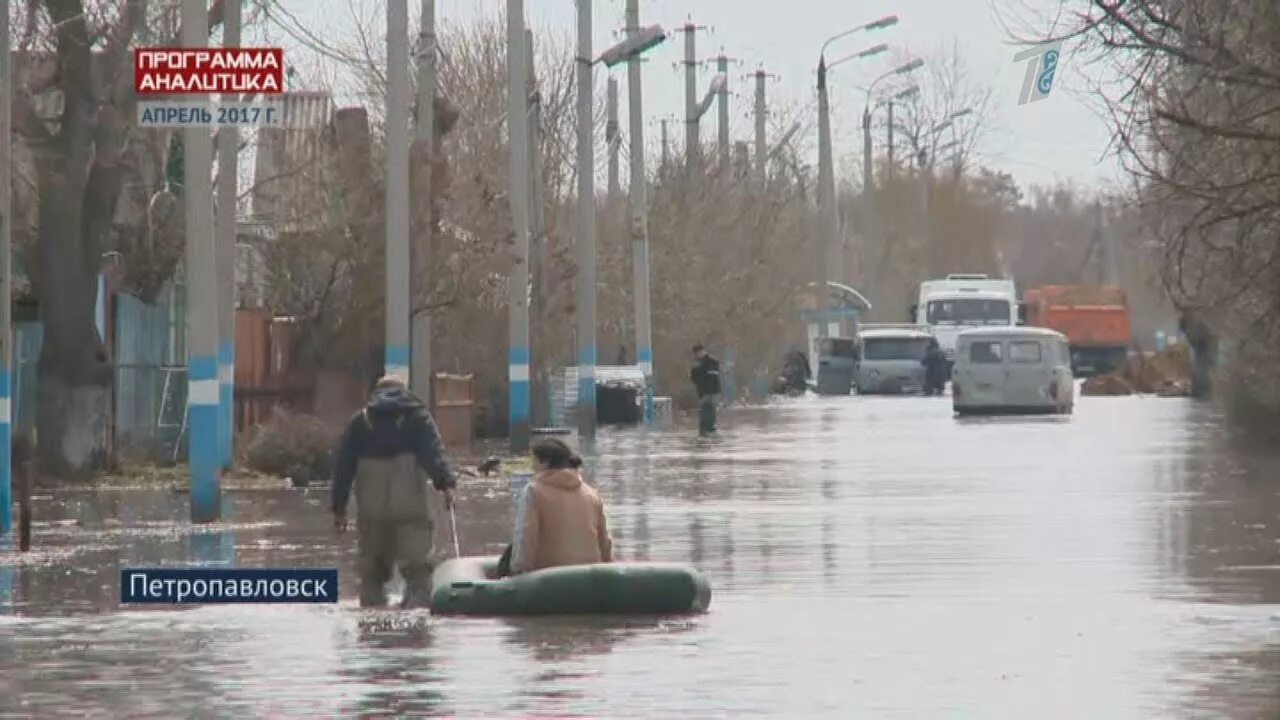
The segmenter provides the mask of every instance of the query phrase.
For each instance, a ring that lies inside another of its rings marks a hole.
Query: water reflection
[[[197,532],[189,538],[189,561],[191,565],[222,567],[236,567],[235,536],[234,532],[221,526],[233,522],[234,505],[231,499],[224,494],[221,503],[221,513],[222,521],[210,532]]]
[[[14,582],[16,573],[14,566],[7,564],[0,564],[0,614],[10,614],[15,612],[14,599]],[[0,537],[0,560],[5,556],[16,552],[16,545],[10,536]]]
[[[688,427],[670,431],[603,430],[588,464],[608,506],[621,557],[692,562],[712,580],[712,613],[692,620],[551,618],[474,620],[355,609],[354,537],[334,538],[323,495],[305,489],[230,494],[223,525],[200,528],[187,523],[186,495],[163,491],[64,492],[37,500],[35,552],[20,562],[0,553],[0,714],[0,716],[201,716],[216,711],[234,717],[615,715],[632,709],[646,717],[819,717],[894,716],[1014,718],[1061,717],[1274,717],[1280,708],[1278,527],[1280,465],[1272,451],[1239,447],[1198,404],[1133,398],[1081,402],[1070,421],[955,421],[946,402],[841,398],[786,401],[773,408],[733,410],[732,431],[717,443],[699,444]],[[209,607],[173,612],[120,612],[116,585],[119,566],[189,563],[277,567],[339,567],[344,601],[339,607]],[[490,549],[510,536],[511,507],[504,483],[468,480],[457,508],[462,542],[472,552]]]
[[[690,544],[689,551],[689,560],[695,567],[702,566],[704,558],[704,547],[703,526],[702,519],[697,515],[691,515],[689,519],[688,534]]]
[[[596,618],[563,618],[537,618],[505,619],[500,621],[507,631],[504,638],[505,642],[527,654],[532,659],[545,662],[560,662],[595,655],[608,655],[618,643],[635,634],[627,623],[602,622]]]

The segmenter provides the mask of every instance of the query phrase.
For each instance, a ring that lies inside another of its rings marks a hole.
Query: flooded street
[[[726,415],[718,441],[699,441],[689,432],[605,434],[589,464],[607,504],[621,557],[689,562],[707,574],[715,590],[709,614],[690,618],[492,620],[432,618],[422,613],[361,613],[355,605],[354,536],[334,541],[326,488],[229,493],[229,520],[213,533],[186,524],[187,496],[168,490],[62,493],[38,502],[33,554],[0,558],[0,717],[344,717],[388,715],[672,717],[1275,718],[1280,713],[1280,461],[1233,449],[1205,408],[1180,400],[1085,398],[1071,419],[954,420],[948,399],[802,399]],[[176,609],[123,609],[119,604],[119,567],[229,561],[242,566],[341,567],[343,602],[334,606],[212,606]],[[461,491],[458,522],[464,553],[497,553],[509,533],[509,499],[498,481],[469,481]]]

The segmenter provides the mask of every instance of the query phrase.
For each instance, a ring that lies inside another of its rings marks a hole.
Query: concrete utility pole
[[[707,25],[697,25],[690,20],[675,32],[683,32],[685,36],[683,65],[685,70],[685,116],[686,136],[685,140],[686,166],[697,167],[701,161],[701,149],[700,144],[697,81],[697,69],[699,64],[696,52],[696,32],[707,29]]]
[[[661,165],[665,168],[669,161],[669,137],[668,128],[669,120],[663,117],[660,121],[660,131]]]
[[[921,145],[917,151],[917,159],[920,175],[921,197],[921,212],[922,234],[926,251],[930,260],[930,277],[935,277],[939,269],[936,265],[935,254],[932,248],[931,207],[931,191],[933,158],[929,157],[928,149]]]
[[[578,416],[579,435],[587,438],[595,436],[597,418],[595,368],[597,362],[596,289],[596,228],[593,101],[592,33],[593,27],[591,0],[577,0],[578,41],[577,64],[577,257],[578,261],[577,286]],[[616,115],[616,85],[610,81],[613,110]],[[611,186],[616,179],[616,169],[611,158]]]
[[[551,263],[550,252],[545,231],[542,166],[540,153],[542,109],[540,92],[537,83],[532,31],[526,28],[524,45],[528,91],[527,99],[528,105],[527,117],[528,139],[527,175],[529,180],[529,215],[531,295],[531,324],[542,325],[546,320],[548,286],[547,277]],[[550,367],[538,367],[539,358],[533,354],[530,340],[531,423],[546,424],[550,422],[549,391]]]
[[[622,141],[619,122],[618,82],[615,77],[610,76],[607,83],[606,134],[608,156],[607,169],[608,182],[607,222],[606,226],[610,242],[623,242],[621,230],[622,224],[617,211],[617,204],[621,194],[619,171],[619,156]],[[628,315],[625,311],[619,321],[619,344],[624,346],[629,332]]]
[[[894,125],[894,100],[890,99],[887,103],[887,152],[888,168],[891,179],[896,169],[894,156],[895,150]]]
[[[608,150],[608,190],[610,201],[620,195],[619,165],[619,153],[621,141],[619,132],[618,109],[618,84],[616,78],[609,76],[607,85],[606,132],[606,138]]]
[[[237,238],[237,216],[239,131],[235,125],[226,125],[217,129],[218,154],[216,244],[218,292],[219,368],[220,400],[219,410],[219,451],[222,467],[229,470],[234,464],[235,417],[234,406],[235,333],[235,257]],[[229,48],[239,47],[241,42],[241,4],[235,1],[223,3],[223,46]],[[239,99],[234,95],[223,95],[226,100]]]
[[[763,184],[766,178],[768,154],[766,146],[766,124],[768,112],[766,101],[766,84],[768,79],[772,78],[777,79],[777,75],[769,73],[763,67],[751,74],[755,81],[754,129],[755,133],[755,174],[759,182]]]
[[[722,171],[727,170],[730,162],[729,108],[728,68],[730,62],[735,59],[726,56],[723,51],[716,57],[717,73],[726,80],[717,90],[718,102],[717,149],[720,166]]]
[[[647,181],[645,175],[643,110],[642,106],[641,61],[638,53],[628,59],[630,158],[631,233],[633,244],[634,294],[636,317],[635,324],[637,359],[645,379],[645,423],[652,423],[654,418],[653,356],[651,342],[649,251],[647,223]],[[629,37],[638,40],[641,35],[639,16],[639,0],[626,0],[626,24]]]
[[[387,0],[387,55],[388,59],[386,113],[387,121],[387,139],[385,191],[386,236],[385,259],[385,372],[410,381],[410,318],[411,254],[409,238],[409,159],[410,149],[409,126],[410,104],[409,91],[408,0]]]
[[[828,63],[825,57],[825,50],[831,43],[859,32],[884,29],[897,24],[898,17],[892,15],[846,30],[830,37],[824,42],[820,50],[817,71],[819,122],[819,192],[821,236],[824,244],[824,251],[819,254],[822,267],[821,277],[817,284],[820,313],[819,337],[825,338],[829,335],[830,313],[829,283],[834,279],[832,275],[840,263],[839,242],[840,232],[836,208],[836,193],[832,155],[827,78],[829,69],[850,60],[863,59],[883,53],[888,49],[886,45],[881,44]]]
[[[873,166],[874,161],[871,131],[871,115],[870,108],[866,107],[862,116],[863,133],[863,182],[862,197],[863,203],[865,244],[868,256],[875,252],[876,242],[881,239],[878,230],[876,211],[877,190],[875,184]],[[874,285],[876,280],[874,273],[868,268],[865,276],[868,282]],[[873,307],[880,307],[874,290],[870,290]]]
[[[11,282],[11,247],[12,237],[11,204],[12,166],[11,128],[11,105],[12,75],[9,0],[0,0],[0,300],[0,367],[0,539],[8,538],[12,531],[12,417],[11,413],[12,377],[12,344],[13,334],[11,308],[12,287]]]
[[[1103,285],[1114,286],[1119,285],[1119,279],[1118,264],[1115,249],[1114,238],[1108,220],[1106,207],[1100,200],[1096,205],[1096,209],[1101,262],[1102,268],[1101,277]]]
[[[825,338],[829,336],[830,310],[830,295],[829,288],[838,263],[837,246],[838,224],[834,193],[834,176],[830,149],[831,139],[827,85],[827,68],[825,58],[820,58],[818,69],[819,157],[818,184],[819,222],[822,247],[819,260],[821,266],[817,283],[819,318],[819,338]]]
[[[510,449],[514,453],[524,453],[529,447],[531,401],[529,331],[529,192],[528,161],[529,155],[527,127],[524,121],[528,111],[528,72],[526,66],[527,57],[523,47],[526,42],[524,0],[507,0],[507,45],[509,165],[509,193],[513,227],[512,267],[509,276],[509,426]]]
[[[435,155],[434,138],[435,127],[434,106],[436,78],[435,0],[421,0],[420,26],[416,51],[416,97],[414,139],[418,151],[410,154],[418,164],[413,175],[418,181],[414,189],[418,220],[412,240],[411,317],[411,367],[409,380],[413,393],[430,406],[432,380],[431,340],[432,336],[431,317],[425,306],[430,282],[432,237],[434,232],[432,173]]]
[[[218,445],[220,396],[218,358],[218,293],[213,225],[211,174],[212,156],[212,139],[206,127],[188,127],[183,130],[185,224],[186,229],[185,277],[187,287],[189,455],[191,478],[191,514],[193,522],[204,523],[219,520],[221,507],[220,486],[221,458]],[[181,0],[181,43],[186,48],[208,47],[207,3],[203,0]]]

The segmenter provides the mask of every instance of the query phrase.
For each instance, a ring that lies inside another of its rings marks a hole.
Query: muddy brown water
[[[354,606],[353,539],[335,540],[327,513],[327,489],[231,492],[224,525],[195,529],[186,522],[187,497],[171,491],[60,492],[37,498],[33,554],[0,553],[0,717],[330,717],[456,715],[470,717],[593,716],[597,717],[1280,718],[1280,457],[1243,449],[1229,439],[1207,409],[1184,400],[1085,398],[1071,419],[953,420],[946,399],[798,399],[726,416],[720,440],[700,441],[684,431],[605,433],[590,463],[624,558],[690,562],[711,577],[715,592],[709,614],[688,618],[441,619],[420,613],[362,612]],[[336,606],[214,606],[148,609],[119,605],[119,567],[230,561],[244,566],[341,568],[343,601]],[[509,532],[510,502],[501,483],[472,481],[461,491],[459,523],[464,553],[496,553]]]

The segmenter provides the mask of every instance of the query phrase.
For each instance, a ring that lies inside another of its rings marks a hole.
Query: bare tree
[[[19,195],[20,199],[36,202],[34,243],[25,254],[39,300],[44,331],[39,370],[38,426],[40,459],[47,473],[64,474],[81,472],[106,459],[108,393],[113,377],[106,353],[94,323],[97,278],[103,253],[120,241],[114,236],[123,198],[136,202],[147,190],[129,187],[132,178],[154,189],[156,160],[165,144],[133,127],[135,99],[130,48],[144,30],[163,43],[176,44],[177,29],[163,11],[145,0],[29,0],[17,29],[20,68],[13,98],[14,129],[27,148],[34,168],[35,195]],[[170,249],[163,247],[165,222],[154,222],[167,208],[152,208],[152,221],[141,241],[128,246],[130,264],[144,269],[177,261]],[[215,1],[209,17],[211,28],[221,23],[221,4]],[[145,288],[147,279],[134,276]]]
[[[956,177],[973,161],[979,144],[990,128],[993,111],[993,90],[990,85],[976,80],[968,68],[957,39],[948,44],[940,45],[932,52],[924,56],[925,64],[912,78],[921,91],[901,106],[897,137],[902,144],[900,148],[909,162],[920,163],[922,159],[928,169],[944,169]],[[962,112],[967,114],[948,123],[954,115]],[[934,130],[945,124],[945,128]]]
[[[1065,4],[1072,23],[1058,33],[1078,43],[1083,51],[1110,62],[1126,78],[1122,90],[1104,95],[1119,153],[1138,183],[1133,197],[1142,204],[1150,232],[1163,254],[1163,281],[1183,317],[1183,325],[1199,357],[1212,363],[1220,334],[1239,341],[1237,356],[1252,389],[1275,409],[1280,409],[1280,376],[1271,350],[1280,338],[1280,283],[1276,283],[1280,218],[1280,155],[1275,148],[1280,135],[1280,55],[1269,40],[1280,28],[1275,4],[1257,1],[1184,0],[1180,2],[1097,0]]]

